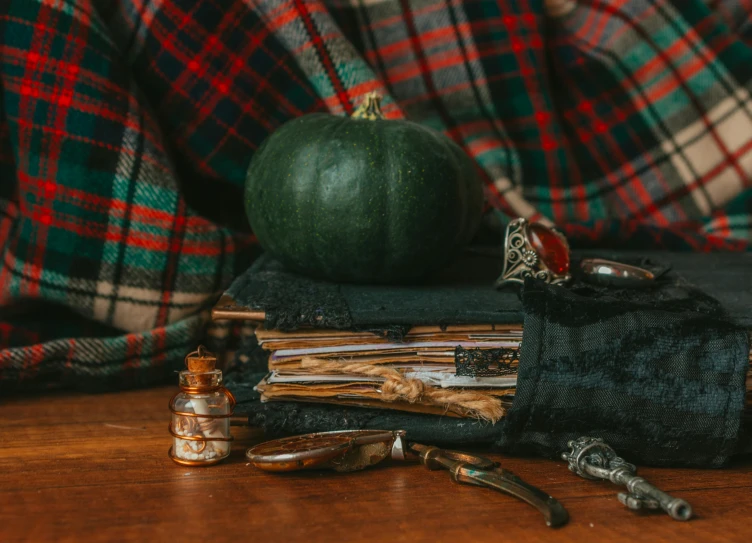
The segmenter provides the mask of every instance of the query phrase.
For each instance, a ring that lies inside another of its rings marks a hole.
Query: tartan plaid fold
[[[223,346],[234,330],[209,326],[205,310],[259,252],[242,210],[242,186],[249,159],[262,140],[285,121],[314,110],[348,115],[366,92],[380,91],[388,118],[409,118],[446,133],[479,163],[489,204],[501,214],[555,222],[579,245],[659,247],[690,250],[749,250],[752,232],[752,1],[458,0],[8,0],[0,8],[0,383],[48,386],[91,376],[100,383],[145,384],[159,381],[207,333]]]

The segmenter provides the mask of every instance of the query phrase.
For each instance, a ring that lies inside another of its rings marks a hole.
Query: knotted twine
[[[442,407],[446,410],[453,408],[469,415],[496,424],[505,414],[505,410],[499,399],[493,396],[466,390],[452,390],[433,387],[418,379],[408,378],[397,370],[380,365],[361,363],[349,363],[337,362],[309,357],[304,357],[301,362],[303,368],[315,369],[319,371],[343,374],[355,374],[381,378],[385,380],[381,387],[381,399],[386,402],[401,401],[429,404]]]

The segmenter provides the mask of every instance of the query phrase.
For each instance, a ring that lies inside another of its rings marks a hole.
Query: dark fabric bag
[[[656,465],[719,467],[736,451],[744,405],[749,350],[748,333],[728,320],[718,302],[676,278],[655,291],[612,291],[581,286],[570,290],[535,282],[526,283],[523,293],[525,323],[516,396],[496,445],[509,453],[557,457],[570,441],[585,434],[603,438],[619,452],[634,461]]]

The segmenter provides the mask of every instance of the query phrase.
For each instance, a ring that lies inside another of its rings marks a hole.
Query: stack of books
[[[256,324],[255,334],[261,347],[269,352],[268,374],[257,386],[262,401],[298,401],[381,408],[460,417],[470,417],[496,422],[503,417],[515,391],[523,317],[521,303],[515,291],[498,292],[491,286],[501,270],[501,261],[481,255],[467,257],[428,283],[417,285],[337,285],[289,274],[271,259],[262,258],[232,285],[212,311],[213,319],[245,320]]]
[[[269,352],[269,374],[258,386],[263,401],[301,401],[384,408],[461,417],[474,417],[494,421],[500,419],[515,390],[519,348],[522,335],[522,326],[498,325],[455,325],[451,326],[414,326],[398,342],[371,332],[354,332],[322,329],[287,332],[257,328],[256,333],[259,344]]]

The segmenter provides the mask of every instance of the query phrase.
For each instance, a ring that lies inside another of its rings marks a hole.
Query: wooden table
[[[675,522],[662,514],[636,514],[625,509],[616,499],[616,487],[607,482],[586,482],[567,472],[564,462],[503,458],[504,465],[528,481],[557,497],[571,513],[570,524],[558,530],[548,529],[534,508],[492,491],[452,483],[447,472],[431,472],[417,465],[390,465],[345,475],[328,472],[270,475],[247,466],[243,449],[260,438],[258,431],[238,428],[232,455],[225,463],[209,468],[186,468],[173,464],[166,455],[169,447],[167,402],[175,390],[162,388],[109,395],[57,395],[4,401],[0,413],[0,541],[139,541],[204,542],[382,541],[435,542],[504,541],[528,542],[655,541],[749,541],[752,536],[752,462],[746,461],[718,471],[641,469],[641,473],[661,488],[691,502],[698,518],[686,523]]]

